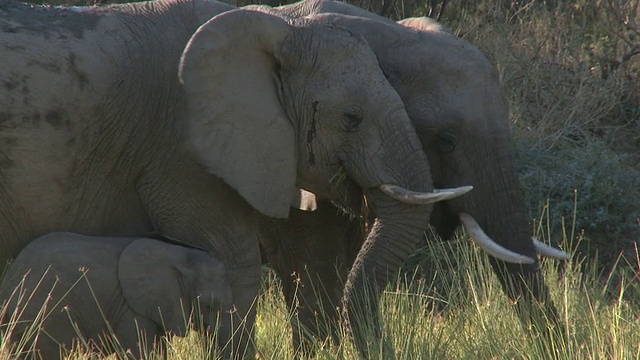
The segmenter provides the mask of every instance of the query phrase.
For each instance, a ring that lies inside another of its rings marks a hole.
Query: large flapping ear
[[[133,242],[122,251],[118,263],[118,275],[123,295],[127,303],[136,314],[150,319],[158,325],[166,330],[181,336],[185,334],[190,305],[184,295],[181,285],[181,276],[178,268],[185,260],[186,254],[181,246],[168,244],[161,241],[145,238],[141,238]]]
[[[187,45],[182,56],[179,73],[186,95],[186,121],[189,139],[199,161],[213,174],[221,178],[240,193],[255,209],[268,216],[283,218],[288,216],[289,208],[295,193],[297,157],[295,151],[295,139],[294,128],[287,116],[279,98],[278,70],[282,64],[275,55],[280,53],[286,38],[292,34],[294,28],[275,16],[247,10],[234,10],[214,17],[198,29]]]

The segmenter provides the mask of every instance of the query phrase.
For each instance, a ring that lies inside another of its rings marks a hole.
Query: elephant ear
[[[223,179],[260,212],[270,217],[287,218],[295,193],[297,157],[295,150],[294,128],[287,116],[279,98],[280,83],[278,73],[286,53],[285,41],[292,33],[294,28],[278,17],[249,10],[235,10],[216,16],[200,27],[190,40],[182,55],[179,74],[186,96],[185,112],[188,137],[197,158],[211,173]]]
[[[190,299],[182,298],[183,294],[179,266],[186,262],[186,254],[182,247],[147,238],[142,238],[134,241],[122,251],[118,263],[118,275],[123,295],[127,303],[136,314],[150,319],[160,327],[179,335],[185,335],[188,315],[190,307]],[[183,308],[187,315],[183,313]]]

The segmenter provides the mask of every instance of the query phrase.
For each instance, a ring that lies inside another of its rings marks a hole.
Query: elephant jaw
[[[494,241],[484,232],[480,226],[472,216],[462,212],[458,214],[465,229],[473,240],[487,253],[498,259],[509,263],[522,264],[532,264],[536,261],[530,257],[513,252],[501,246]],[[561,250],[551,247],[533,238],[534,246],[540,255],[565,260],[569,259],[569,255]]]
[[[387,184],[378,185],[379,190],[386,195],[396,200],[404,203],[417,205],[422,204],[428,204],[451,199],[458,197],[472,190],[473,186],[465,186],[449,189],[435,189],[431,192],[426,193],[422,192],[417,192],[409,190],[397,185]]]

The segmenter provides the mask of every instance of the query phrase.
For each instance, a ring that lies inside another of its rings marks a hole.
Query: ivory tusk
[[[401,202],[412,204],[428,204],[451,199],[462,195],[472,190],[473,186],[465,186],[449,189],[435,189],[431,192],[427,193],[411,191],[397,185],[383,184],[378,187],[383,193]]]
[[[533,242],[536,249],[541,256],[544,256],[564,260],[569,260],[570,256],[565,252],[561,250],[554,247],[548,245],[538,240],[534,237],[532,237]]]
[[[297,189],[293,200],[292,201],[291,206],[298,209],[311,212],[317,210],[317,202],[315,194],[305,190],[301,189]]]
[[[535,262],[535,260],[531,258],[511,251],[494,242],[482,229],[471,215],[464,213],[459,213],[459,217],[466,230],[474,241],[486,252],[496,258],[510,263],[523,264],[531,264]]]

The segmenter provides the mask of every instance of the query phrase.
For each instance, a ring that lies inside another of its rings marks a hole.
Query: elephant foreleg
[[[239,198],[236,192],[221,180],[200,170],[197,165],[186,163],[174,177],[161,175],[151,172],[139,178],[138,191],[159,235],[192,246],[202,248],[224,264],[226,277],[231,290],[232,304],[223,304],[217,339],[225,358],[251,358],[255,350],[252,333],[256,316],[256,302],[260,287],[261,266],[255,210]],[[177,170],[181,166],[173,164]]]
[[[292,316],[292,325],[294,348],[306,354],[310,351],[310,343],[313,338],[325,339],[331,336],[336,342],[340,302],[346,277],[361,244],[363,237],[359,221],[353,220],[328,203],[321,203],[313,213],[293,209],[288,220],[265,219],[261,225],[261,241],[263,260],[282,278],[282,290],[288,308]]]

